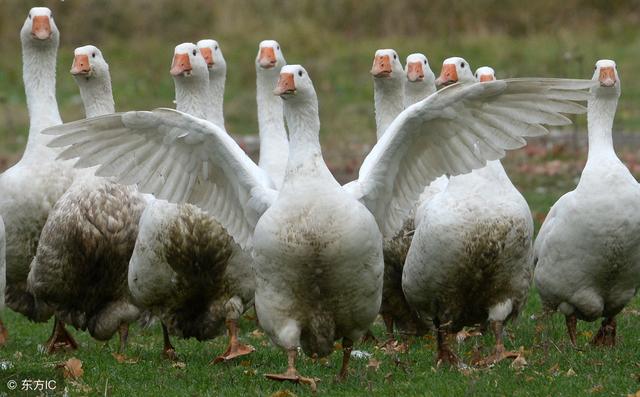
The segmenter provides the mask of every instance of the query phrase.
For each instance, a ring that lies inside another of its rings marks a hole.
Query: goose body
[[[45,305],[36,305],[31,293],[27,291],[27,278],[31,262],[35,254],[43,227],[51,210],[57,201],[72,183],[75,173],[70,163],[56,160],[57,150],[45,147],[49,138],[40,134],[44,128],[61,124],[55,94],[55,72],[59,33],[48,8],[37,7],[31,9],[20,33],[23,55],[23,76],[30,120],[29,136],[27,146],[23,155],[19,162],[0,175],[0,215],[4,220],[6,232],[6,302],[7,306],[35,321],[46,321],[52,314],[51,308]]]
[[[634,296],[640,284],[640,186],[624,164],[618,159],[613,148],[611,130],[620,92],[620,82],[614,61],[599,60],[593,78],[600,85],[592,89],[593,96],[588,102],[589,149],[588,159],[576,189],[564,195],[553,205],[538,235],[535,247],[535,281],[544,305],[565,315],[571,342],[576,345],[576,319],[591,321],[604,317],[600,330],[593,339],[594,344],[615,345],[615,317]]]
[[[517,314],[525,302],[533,272],[532,253],[533,223],[529,208],[525,200],[510,181],[499,160],[494,160],[485,166],[470,173],[451,177],[444,191],[435,196],[418,211],[421,217],[406,258],[402,280],[402,286],[406,297],[412,307],[419,312],[422,318],[432,319],[438,330],[438,360],[458,361],[448,349],[445,333],[461,331],[462,327],[483,324],[488,321],[501,327],[504,321]]]
[[[96,169],[88,169],[79,174],[71,186],[58,201],[50,213],[44,228],[28,279],[28,286],[38,300],[54,308],[59,318],[81,330],[87,329],[93,337],[99,340],[108,340],[119,329],[124,330],[139,316],[139,309],[132,304],[127,285],[128,265],[138,233],[138,223],[148,199],[133,186],[121,185],[112,179],[93,175]],[[74,61],[71,72],[79,86],[87,118],[114,113],[114,106],[108,65],[99,49],[93,46],[84,46],[74,50]],[[124,348],[124,338],[120,349]]]
[[[164,109],[147,112],[127,112],[108,117],[110,125],[99,125],[97,120],[86,120],[48,129],[47,134],[61,135],[51,142],[53,147],[68,146],[61,158],[77,158],[105,163],[118,180],[134,179],[142,190],[177,203],[190,202],[210,212],[242,248],[251,251],[255,261],[256,281],[255,304],[260,323],[274,342],[288,352],[288,367],[286,373],[266,376],[273,379],[315,384],[314,380],[300,376],[295,367],[298,346],[309,354],[325,355],[331,352],[331,339],[342,337],[344,350],[340,378],[346,377],[353,339],[365,333],[378,312],[382,291],[382,238],[390,238],[399,231],[424,187],[438,176],[447,173],[456,175],[484,165],[483,160],[500,158],[506,148],[521,147],[525,142],[521,137],[546,131],[539,123],[564,123],[568,121],[557,110],[573,112],[583,108],[566,99],[555,102],[551,99],[558,89],[574,100],[584,100],[590,81],[555,79],[528,79],[459,84],[446,88],[403,111],[393,122],[362,164],[358,180],[342,187],[334,179],[323,160],[319,142],[319,124],[317,96],[306,71],[300,64],[282,67],[275,92],[284,99],[284,112],[289,132],[289,156],[282,187],[279,191],[266,172],[258,167],[220,127],[182,112]],[[141,138],[139,146],[116,158],[99,160],[89,153],[88,147],[103,145],[119,151],[123,146],[112,136],[122,128]],[[469,117],[470,110],[481,106],[509,128],[496,128],[489,135],[480,131],[490,127],[483,118]],[[487,103],[498,108],[508,106],[512,93],[527,93],[527,100],[507,116],[499,116]],[[163,166],[139,155],[150,147],[163,153],[171,152]],[[182,172],[165,176],[161,170],[179,162]],[[437,154],[445,152],[453,154],[447,163]],[[451,112],[459,116],[455,125],[448,122]],[[457,139],[476,142],[470,148]],[[530,114],[543,103],[546,110]],[[193,185],[184,182],[195,178],[201,183]]]

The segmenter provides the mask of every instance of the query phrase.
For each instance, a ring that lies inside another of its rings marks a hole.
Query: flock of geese
[[[254,305],[261,329],[288,354],[287,371],[266,377],[315,385],[315,380],[297,373],[295,363],[299,351],[322,358],[334,350],[334,341],[341,338],[344,354],[339,378],[347,376],[353,342],[360,340],[380,313],[391,339],[395,330],[409,334],[437,333],[439,363],[462,364],[448,345],[448,337],[468,326],[490,327],[495,336],[495,351],[478,364],[490,364],[514,355],[503,344],[503,325],[523,308],[533,278],[546,307],[565,314],[571,343],[576,344],[576,321],[605,318],[593,343],[610,346],[615,343],[615,317],[632,298],[640,284],[640,186],[613,151],[611,128],[622,85],[614,61],[598,60],[591,80],[532,78],[497,80],[491,67],[480,68],[474,73],[464,58],[446,58],[437,80],[424,54],[410,54],[404,68],[395,50],[376,50],[372,68],[378,141],[363,162],[357,180],[340,186],[324,162],[319,141],[318,101],[311,78],[301,65],[288,65],[276,40],[261,41],[255,61],[260,145],[259,164],[255,164],[225,131],[223,108],[226,66],[219,43],[210,39],[176,46],[170,70],[174,82],[176,109],[115,113],[108,65],[101,51],[92,45],[76,48],[71,72],[79,88],[87,119],[62,124],[56,101],[55,70],[59,33],[49,8],[31,8],[21,31],[24,82],[30,119],[29,139],[22,159],[0,176],[0,213],[4,221],[0,249],[6,276],[0,277],[7,306],[38,323],[56,317],[46,351],[78,348],[65,324],[87,331],[99,341],[120,334],[120,350],[125,348],[129,325],[147,312],[160,319],[164,336],[163,355],[176,359],[170,336],[205,340],[229,333],[228,349],[213,361],[227,361],[255,350],[238,339],[238,319]],[[530,207],[508,178],[499,160],[507,150],[525,146],[524,137],[543,135],[546,127],[571,123],[563,114],[578,114],[588,112],[589,159],[576,189],[561,197],[550,211],[534,245]],[[2,325],[0,341],[5,342],[8,330]]]

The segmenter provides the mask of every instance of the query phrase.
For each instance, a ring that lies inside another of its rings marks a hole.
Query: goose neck
[[[83,77],[76,78],[86,81],[78,81],[81,96],[85,110],[85,114],[87,118],[95,117],[108,114],[111,114],[115,112],[115,108],[111,85],[111,79],[107,76],[106,78],[90,79]]]
[[[388,126],[390,125],[397,115],[401,113],[403,109],[403,83],[392,78],[374,78],[374,98],[376,125],[377,131],[376,130],[378,140],[382,137]]]
[[[435,86],[426,82],[422,81],[422,82],[405,82],[404,108],[408,107],[424,99],[432,94],[436,91]]]
[[[226,77],[226,70],[215,70],[211,69],[209,72],[209,102],[207,112],[207,120],[217,125],[223,129],[225,129],[224,124],[224,112],[223,107]]]
[[[208,88],[209,86],[207,80],[194,75],[189,76],[178,76],[174,78],[176,99],[176,110],[187,113],[195,117],[206,119],[206,101],[209,96]]]
[[[301,98],[293,98],[285,101],[284,108],[284,112],[289,132],[289,153],[286,174],[296,173],[302,169],[308,169],[313,172],[313,168],[318,166],[319,162],[322,158],[319,140],[319,128],[320,124],[318,114],[318,107],[316,98],[303,99]]]
[[[588,122],[588,161],[597,158],[616,156],[614,151],[612,137],[612,127],[617,106],[618,98],[612,95],[608,97],[596,96],[589,100],[588,105],[588,112],[587,116]]]

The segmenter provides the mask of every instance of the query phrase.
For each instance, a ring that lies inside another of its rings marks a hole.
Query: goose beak
[[[191,74],[192,68],[188,54],[185,53],[181,54],[175,54],[173,59],[172,66],[170,72],[172,76],[176,76],[183,75],[188,76]]]
[[[495,77],[493,75],[489,74],[481,74],[479,77],[479,81],[482,82],[491,81],[495,80]]]
[[[274,95],[277,95],[283,97],[296,94],[296,90],[295,86],[294,77],[292,73],[281,73],[276,87],[274,91]]]
[[[443,64],[440,76],[436,80],[436,86],[447,86],[455,83],[458,81],[458,77],[456,68],[456,64]]]
[[[258,61],[259,66],[264,69],[269,69],[274,68],[277,62],[274,49],[271,47],[262,47],[259,52]]]
[[[416,82],[423,81],[424,79],[424,74],[422,64],[421,62],[410,62],[407,66],[407,77],[408,81],[412,82]]]
[[[52,34],[49,16],[44,16],[34,16],[32,20],[32,29],[31,33],[33,37],[39,40],[45,40],[50,38]]]
[[[205,60],[209,69],[213,67],[215,63],[213,59],[212,49],[208,47],[202,47],[204,48],[200,48],[200,52],[203,57]]]
[[[612,87],[616,84],[616,79],[615,72],[613,67],[603,67],[600,69],[599,78],[600,86],[605,87]]]
[[[389,55],[381,55],[374,58],[373,65],[371,71],[371,73],[374,77],[379,78],[385,77],[386,78],[391,76],[392,70],[390,59]]]
[[[75,55],[74,59],[70,73],[75,76],[80,75],[89,75],[91,71],[91,66],[89,62],[89,57],[85,54],[79,54]]]

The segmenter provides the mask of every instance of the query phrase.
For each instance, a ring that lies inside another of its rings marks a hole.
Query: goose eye
[[[425,66],[427,63],[427,61],[425,59],[424,62]]]
[[[397,56],[395,53],[394,55],[394,60],[398,59],[397,58]]]
[[[194,49],[192,53],[193,53],[193,56],[196,56],[197,52],[195,49]]]
[[[299,71],[298,74],[300,77],[304,74],[303,73],[302,71]]]
[[[216,44],[215,49],[216,50],[218,50],[218,46]]]
[[[50,19],[53,19],[53,15],[51,12],[50,17]]]
[[[92,53],[92,57],[95,58],[96,57],[96,53],[94,53],[96,52]]]
[[[595,65],[594,70],[597,70],[597,66],[596,67]]]
[[[464,68],[465,67],[465,63],[463,61],[461,64],[461,68]]]
[[[277,50],[280,50],[280,48],[281,47],[277,46]]]
[[[29,13],[28,18],[31,19],[32,17],[31,13],[30,15]]]

